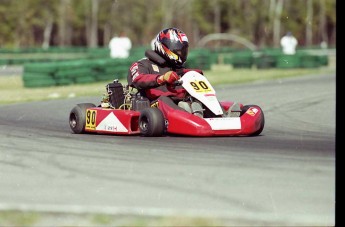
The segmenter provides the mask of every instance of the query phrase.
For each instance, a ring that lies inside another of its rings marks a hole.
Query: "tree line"
[[[326,42],[330,46],[335,46],[336,40],[336,0],[23,0],[19,1],[9,0],[0,0],[0,48],[13,48],[67,46],[106,47],[112,36],[124,32],[130,37],[134,46],[149,45],[151,41],[160,30],[167,27],[178,27],[186,33],[192,46],[196,46],[198,42],[206,35],[216,33],[227,33],[243,37],[259,47],[278,47],[280,38],[288,31],[292,32],[299,42],[299,46],[309,46],[318,45],[322,42]]]

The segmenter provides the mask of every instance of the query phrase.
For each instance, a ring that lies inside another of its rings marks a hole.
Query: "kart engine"
[[[129,89],[128,84],[125,88],[117,79],[111,83],[107,84],[106,87],[107,94],[104,95],[101,106],[103,107],[107,107],[115,109],[121,109],[134,110],[139,111],[145,108],[150,107],[150,102],[148,98],[144,97],[138,92],[134,92]]]

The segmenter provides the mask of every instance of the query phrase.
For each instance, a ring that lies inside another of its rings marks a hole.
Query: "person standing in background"
[[[298,44],[298,43],[297,39],[293,36],[291,32],[287,32],[287,34],[281,38],[280,45],[281,43],[283,53],[287,55],[294,55],[296,52],[296,48]]]
[[[115,36],[111,39],[109,43],[110,55],[111,58],[128,58],[130,53],[130,49],[132,48],[132,44],[131,40],[127,37],[125,32],[121,32],[120,35],[121,36]]]

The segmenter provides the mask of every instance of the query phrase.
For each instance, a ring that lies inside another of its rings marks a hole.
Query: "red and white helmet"
[[[154,51],[164,58],[170,65],[174,67],[176,66],[178,67],[183,65],[187,59],[188,51],[189,44],[188,39],[185,33],[179,29],[175,28],[167,28],[159,32],[154,43]]]

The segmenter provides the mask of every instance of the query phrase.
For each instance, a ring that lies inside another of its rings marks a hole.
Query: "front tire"
[[[164,132],[165,128],[165,120],[162,112],[157,108],[146,108],[141,111],[141,113],[139,119],[139,126],[141,135],[147,137],[155,137],[162,136]]]
[[[86,117],[86,110],[89,108],[97,107],[94,104],[90,103],[79,103],[81,104],[77,104],[70,112],[69,119],[69,124],[72,131],[76,134],[80,134],[85,133]]]

